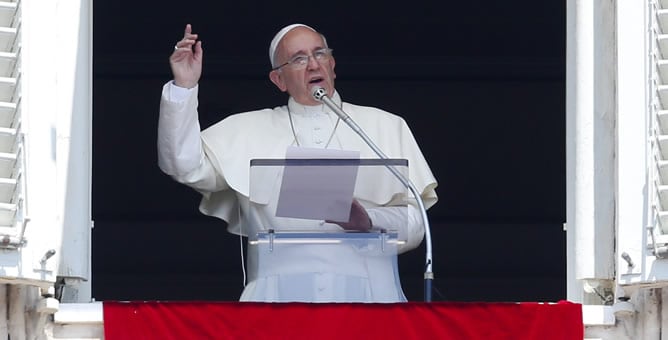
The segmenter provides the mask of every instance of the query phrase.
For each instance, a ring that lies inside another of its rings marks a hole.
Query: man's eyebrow
[[[307,55],[308,53],[306,50],[302,49],[298,51],[289,56],[290,60],[291,59],[297,56],[303,55]],[[326,48],[323,46],[317,46],[313,48],[312,47],[311,52],[312,52]]]

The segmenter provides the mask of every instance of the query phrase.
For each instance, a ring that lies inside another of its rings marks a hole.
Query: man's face
[[[270,71],[270,79],[281,91],[287,92],[299,103],[305,105],[317,105],[321,103],[312,97],[311,90],[314,86],[324,87],[330,97],[334,92],[334,80],[336,76],[334,72],[335,59],[330,55],[317,61],[313,54],[326,47],[320,34],[304,27],[297,27],[288,32],[282,39],[277,48],[276,60],[280,66],[298,56],[309,56],[306,65],[301,66],[293,64],[288,64],[276,70]]]

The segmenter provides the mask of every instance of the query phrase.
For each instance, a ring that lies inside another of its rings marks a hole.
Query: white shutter
[[[20,60],[21,42],[20,35],[21,19],[20,2],[0,1],[0,248],[11,248],[23,245],[24,241],[23,236],[26,217],[23,212],[25,179],[23,168],[23,140],[21,130],[21,114],[20,101],[21,97],[20,74]]]
[[[664,84],[663,78],[668,80],[667,64],[662,54],[662,49],[668,51],[668,37],[663,32],[668,32],[668,10],[664,9],[664,4],[661,0],[650,7],[650,64],[650,92],[652,96],[650,111],[650,134],[652,159],[654,163],[649,172],[653,189],[648,196],[652,201],[652,206],[654,210],[654,220],[650,223],[655,227],[653,232],[655,239],[668,231],[668,180],[668,172],[666,167],[668,158],[665,154],[668,150],[668,138],[663,127],[668,127],[668,109],[668,93],[668,86]]]
[[[653,211],[650,223],[654,242],[651,246],[657,246],[665,243],[664,235],[668,234],[668,1],[662,0],[655,2],[649,6],[650,10],[649,48],[650,59],[649,63],[650,91],[650,126],[649,130],[651,145],[651,163],[649,174],[651,187],[648,197]]]

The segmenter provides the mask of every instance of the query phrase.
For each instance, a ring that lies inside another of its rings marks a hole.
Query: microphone
[[[326,90],[322,87],[318,86],[314,86],[312,89],[312,95],[315,99],[324,103],[337,114],[337,116],[352,128],[378,156],[382,159],[386,159],[388,158],[373,142],[366,134],[349,116],[346,112],[345,112],[332,101],[327,94]]]
[[[433,264],[431,235],[429,222],[425,206],[420,194],[414,184],[393,166],[386,166],[392,173],[405,187],[409,189],[415,198],[420,210],[425,231],[426,259],[424,276],[425,282],[425,289],[424,296],[426,302],[431,302],[432,284],[434,276],[432,269]],[[322,102],[335,112],[339,118],[345,122],[352,130],[356,132],[373,151],[382,159],[389,159],[375,144],[357,124],[351,119],[349,115],[334,103],[329,97],[326,90],[323,87],[317,86],[312,87],[312,95],[314,99]]]

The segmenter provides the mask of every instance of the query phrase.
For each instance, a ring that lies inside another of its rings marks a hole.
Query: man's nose
[[[308,59],[308,67],[310,70],[314,69],[318,69],[320,66],[320,64],[315,57],[311,55]]]

